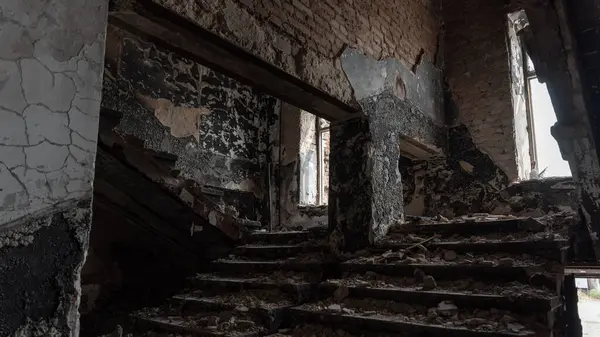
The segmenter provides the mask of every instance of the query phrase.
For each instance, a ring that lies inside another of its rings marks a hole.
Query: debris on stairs
[[[175,296],[161,308],[146,309],[134,314],[134,330],[141,336],[148,336],[153,333],[175,333],[176,335],[207,336],[232,336],[241,337],[262,336],[277,333],[284,320],[287,309],[310,300],[312,289],[322,281],[330,263],[323,242],[326,237],[322,231],[305,232],[250,232],[243,239],[243,245],[237,247],[231,256],[212,262],[209,273],[201,274],[189,280],[190,288],[182,294]]]
[[[248,235],[232,256],[211,263],[211,273],[199,275],[191,281],[192,287],[187,293],[173,298],[167,309],[138,316],[138,321],[148,330],[207,336],[417,336],[563,336],[560,317],[563,309],[561,292],[566,252],[568,247],[567,230],[569,222],[574,221],[571,214],[556,214],[545,218],[524,218],[481,215],[452,219],[409,218],[407,222],[394,228],[384,241],[364,250],[334,258],[327,253],[324,233],[299,232],[257,233]],[[226,318],[218,315],[224,312],[229,313]]]

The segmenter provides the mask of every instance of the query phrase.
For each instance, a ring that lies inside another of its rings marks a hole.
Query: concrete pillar
[[[79,276],[87,251],[91,217],[91,203],[104,55],[104,46],[107,18],[108,0],[2,0],[0,4],[0,108],[0,336],[79,336],[78,308],[80,295]]]
[[[385,114],[370,110],[370,117],[363,116],[332,125],[331,130],[330,178],[329,205],[329,227],[332,233],[331,240],[332,248],[347,251],[356,251],[384,237],[391,225],[403,218],[403,195],[398,163],[400,157],[399,136],[392,126],[386,123]],[[362,106],[369,109],[370,105],[366,104]]]

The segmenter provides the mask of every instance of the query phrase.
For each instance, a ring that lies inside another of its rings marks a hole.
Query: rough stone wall
[[[507,177],[488,156],[480,152],[473,142],[465,126],[452,127],[449,132],[450,153],[447,158],[413,162],[406,160],[400,161],[400,169],[403,180],[403,191],[406,215],[433,216],[441,215],[449,218],[476,213],[486,213],[498,215],[513,215],[537,217],[548,214],[563,212],[572,212],[576,209],[577,197],[574,182],[569,178],[532,180],[510,185]]]
[[[508,11],[503,0],[486,1],[485,5],[476,0],[444,1],[443,12],[445,27],[445,75],[459,110],[459,121],[467,127],[472,135],[475,143],[481,151],[488,154],[492,159],[508,176],[511,181],[518,178],[516,156],[514,118],[511,95],[511,82],[509,55],[507,44],[507,17]]]
[[[270,162],[273,139],[270,124],[279,123],[275,114],[277,100],[185,58],[116,28],[110,27],[108,40],[107,65],[105,76],[103,107],[121,112],[123,116],[116,129],[119,133],[141,139],[147,149],[166,153],[176,159],[175,166],[182,177],[226,191],[251,192],[237,194],[244,201],[240,204],[228,202],[232,197],[216,199],[237,216],[254,220],[267,219],[263,202],[267,200],[266,180],[267,166]]]
[[[408,68],[416,67],[424,56],[434,60],[437,51],[438,35],[440,25],[438,0],[410,0],[392,1],[382,0],[357,2],[348,0],[337,1],[293,0],[199,0],[191,2],[168,0],[153,0],[157,3],[185,17],[202,27],[209,30],[342,101],[356,105],[351,88],[342,70],[338,57],[347,45],[378,59],[389,57],[399,60]]]
[[[0,336],[79,336],[79,327],[80,271],[86,255],[90,227],[92,186],[102,79],[106,22],[108,3],[102,0],[82,0],[33,1],[7,0],[0,4],[0,148],[0,275]]]

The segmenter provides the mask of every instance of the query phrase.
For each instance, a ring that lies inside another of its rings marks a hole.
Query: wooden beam
[[[156,44],[176,52],[188,58],[242,82],[256,87],[282,100],[328,120],[343,120],[358,116],[358,110],[269,63],[255,56],[243,49],[228,42],[188,20],[156,4],[139,0],[134,0],[132,5],[127,9],[112,11],[109,15],[109,23],[137,35],[144,37]]]

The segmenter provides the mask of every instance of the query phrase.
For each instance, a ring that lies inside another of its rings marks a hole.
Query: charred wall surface
[[[510,57],[507,45],[507,20],[508,8],[504,0],[487,1],[484,6],[480,1],[472,0],[444,1],[443,12],[445,27],[445,75],[454,99],[458,107],[459,122],[467,127],[477,147],[488,155],[506,174],[511,181],[518,177],[516,155],[514,115],[512,103]]]
[[[379,0],[370,2],[290,0],[279,1],[267,0],[253,0],[249,1],[227,0],[212,1],[204,0],[190,3],[168,0],[155,0],[162,6],[177,13],[200,26],[241,47],[274,65],[342,101],[356,105],[351,88],[345,77],[338,59],[341,52],[349,46],[378,59],[389,57],[396,58],[410,68],[419,63],[424,55],[433,59],[436,53],[440,23],[439,16],[439,5],[437,1],[395,1]]]
[[[267,192],[265,171],[271,157],[272,146],[269,127],[278,125],[275,99],[170,51],[162,49],[147,41],[111,27],[108,42],[107,65],[105,77],[103,108],[119,111],[123,116],[119,124],[115,129],[118,133],[141,140],[146,148],[164,153],[175,162],[174,167],[180,176],[216,189],[214,200],[239,217],[254,220],[267,219],[269,215],[265,213]]]

